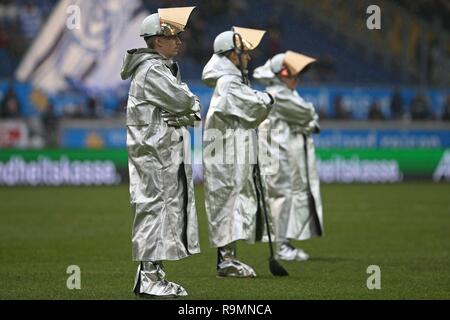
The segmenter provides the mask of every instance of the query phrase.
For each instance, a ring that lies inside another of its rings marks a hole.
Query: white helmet
[[[272,72],[276,74],[282,70],[283,68],[284,60],[286,55],[285,53],[281,53],[276,55],[270,59],[270,67]]]
[[[214,43],[214,53],[218,54],[222,54],[223,53],[231,50],[234,49],[233,37],[234,33],[233,31],[226,31],[221,33],[215,38]]]
[[[214,43],[214,53],[218,54],[226,52],[231,50],[235,48],[234,43],[234,34],[236,33],[241,36],[240,40],[242,40],[242,45],[244,48],[244,50],[252,50],[256,48],[259,44],[263,36],[267,32],[263,30],[238,27],[233,26],[232,31],[226,31],[221,33],[215,38]]]
[[[141,25],[140,32],[140,36],[143,37],[148,37],[156,35],[161,35],[162,33],[160,23],[160,18],[158,13],[154,13],[146,17],[143,21]]]
[[[157,13],[152,14],[146,17],[142,23],[140,31],[140,37],[148,37],[158,35],[171,36],[179,34],[181,32],[183,32],[188,20],[191,13],[196,6],[190,7],[164,8],[159,8]]]

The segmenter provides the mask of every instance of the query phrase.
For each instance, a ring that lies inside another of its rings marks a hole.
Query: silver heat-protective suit
[[[315,130],[319,130],[318,117],[312,104],[302,99],[296,90],[291,90],[272,73],[269,62],[263,66],[256,69],[254,73],[254,78],[267,86],[266,90],[275,97],[275,104],[267,119],[260,124],[259,131],[269,132],[265,135],[259,134],[259,145],[270,153],[279,159],[278,169],[275,173],[262,163],[261,168],[262,176],[265,188],[266,200],[274,224],[275,240],[279,245],[290,239],[297,240],[303,240],[322,235],[323,227],[322,207],[319,178],[316,167],[315,149],[312,134]],[[308,200],[308,183],[307,174],[308,174],[313,203]],[[307,149],[307,162],[304,148],[305,142]],[[276,150],[271,149],[273,145],[277,146]]]
[[[260,239],[256,239],[258,204],[253,174],[254,166],[256,162],[256,151],[257,143],[255,130],[258,126],[267,116],[271,109],[272,99],[267,93],[255,90],[243,83],[239,69],[225,56],[214,54],[203,70],[202,79],[208,86],[215,87],[205,122],[203,162],[204,168],[205,203],[208,221],[210,242],[213,247],[223,247],[237,240],[246,240],[251,243]]]
[[[181,80],[177,64],[150,49],[135,49],[127,51],[120,74],[123,80],[131,77],[126,116],[128,158],[130,182],[130,200],[134,216],[132,227],[132,257],[134,261],[154,262],[165,260],[178,260],[201,251],[199,245],[198,226],[194,194],[190,156],[190,142],[186,125],[193,125],[194,120],[200,120],[200,107],[198,99]],[[150,270],[143,270],[146,264],[140,266],[142,279],[146,277],[145,272],[153,272],[154,266],[149,264]]]

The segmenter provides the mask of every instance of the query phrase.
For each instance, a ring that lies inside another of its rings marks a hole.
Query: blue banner
[[[450,148],[450,130],[396,130],[388,129],[384,130],[380,129],[375,130],[353,129],[325,129],[318,135],[314,135],[316,147],[322,149],[365,149],[369,148],[380,149],[441,149]],[[61,141],[61,146],[65,148],[126,148],[126,128],[94,128],[90,129],[78,128],[67,128],[62,130]],[[190,130],[191,134],[192,144],[194,144],[193,136],[193,130]]]
[[[126,148],[126,128],[94,128],[90,129],[78,128],[67,128],[62,130],[61,137],[61,147],[81,149],[86,148],[100,149],[115,148]]]
[[[424,148],[441,149],[450,147],[450,130],[383,130],[379,129],[375,130],[347,129],[323,129],[319,135],[315,135],[314,138],[317,148],[326,149],[331,148],[356,149],[361,148],[400,149],[417,148],[421,149]]]

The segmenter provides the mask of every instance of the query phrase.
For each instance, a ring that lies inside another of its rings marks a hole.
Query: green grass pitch
[[[243,242],[238,244],[238,258],[254,267],[258,275],[256,279],[224,279],[215,277],[216,250],[209,247],[202,187],[196,187],[202,253],[179,261],[166,263],[168,279],[182,284],[189,293],[188,299],[426,299],[450,299],[450,184],[406,183],[389,185],[322,185],[324,208],[325,234],[323,238],[294,243],[305,249],[312,256],[309,262],[282,262],[291,276],[277,279],[271,275],[268,268],[268,245],[264,243],[250,245]],[[131,292],[136,266],[131,260],[130,236],[132,216],[128,201],[128,187],[0,188],[0,299],[137,299]],[[67,290],[66,283],[68,275],[65,271],[69,265],[78,265],[81,269],[81,290]],[[366,286],[368,265],[378,265],[381,269],[381,290],[369,290]]]

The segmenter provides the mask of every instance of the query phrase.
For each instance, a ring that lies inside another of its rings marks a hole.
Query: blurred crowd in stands
[[[14,71],[51,12],[58,0],[0,0],[0,80],[13,81]],[[210,57],[212,36],[209,31],[212,22],[225,14],[230,16],[251,10],[246,0],[226,0],[222,1],[202,1],[190,20],[188,29],[183,35],[183,40],[186,44],[179,60],[186,59],[200,66],[204,65]],[[367,120],[439,120],[450,121],[450,94],[439,108],[444,111],[437,116],[425,93],[418,91],[411,102],[405,103],[399,90],[394,90],[390,99],[390,109],[387,113],[378,100],[372,101],[367,115]],[[66,113],[56,115],[53,100],[44,98],[45,102],[40,110],[37,128],[43,132],[47,144],[52,145],[57,142],[54,133],[61,117],[93,119],[103,117],[104,101],[98,97],[86,96],[83,101],[68,108]],[[441,25],[448,29],[450,22],[449,16],[450,8],[449,1],[444,0],[426,1],[417,1],[395,0],[396,3],[405,7],[413,13],[418,14],[429,20],[439,19]],[[281,36],[283,29],[279,21],[275,18],[267,21],[268,36],[259,50],[254,53],[253,66],[261,65],[269,57],[288,49]],[[340,82],[335,59],[332,54],[322,54],[303,80],[305,84],[313,85],[331,83],[335,84]],[[13,87],[9,86],[6,90],[0,90],[0,119],[20,118],[22,106]],[[351,120],[355,118],[350,108],[341,96],[335,96],[331,113],[320,112],[321,119]],[[152,12],[167,5],[167,0],[143,0],[144,6]],[[123,115],[126,102],[126,94],[116,99],[113,116]],[[187,2],[180,0],[171,0],[170,6],[185,6]],[[273,12],[279,11],[280,2],[273,2]],[[245,26],[254,27],[251,20]]]
[[[408,0],[392,0],[408,10],[412,13],[416,15],[420,16],[426,20],[431,23],[439,23],[441,26],[450,31],[450,21],[449,17],[450,7],[450,1],[446,0],[416,0],[412,1]]]
[[[409,38],[409,50],[412,57],[412,63],[415,63],[423,73],[428,82],[435,83],[448,83],[450,78],[448,72],[450,64],[450,42],[449,38],[450,30],[450,0],[417,0],[413,1],[401,0],[394,0],[392,1],[415,17],[421,18],[413,22],[403,19],[400,29],[403,38]],[[402,20],[399,16],[397,21]]]
[[[48,17],[58,0],[0,0],[0,62],[0,78],[8,79],[12,77],[17,66]],[[208,26],[208,21],[213,21],[217,16],[230,15],[237,15],[248,10],[248,6],[245,0],[225,0],[223,1],[203,1],[194,12],[189,22],[189,26],[182,36],[185,44],[184,49],[179,58],[181,60],[186,58],[201,66],[205,64],[211,55],[211,36],[207,34]],[[260,51],[255,52],[254,65],[262,64],[266,58],[287,49],[280,39],[281,29],[279,23],[275,18],[267,22],[268,40],[264,42]],[[318,61],[309,74],[306,80],[310,82],[329,82],[338,80],[336,73],[335,62],[331,54],[327,54],[322,57],[318,57]],[[163,7],[168,4],[163,0],[142,0],[144,7],[154,13],[158,7]],[[182,6],[186,5],[185,1],[172,0],[170,6]]]
[[[273,16],[262,25],[250,17],[251,7],[249,3],[245,0],[232,0],[212,1],[204,0],[198,2],[199,4],[189,20],[189,28],[183,33],[182,37],[185,44],[184,50],[181,54],[180,59],[187,57],[191,59],[200,66],[204,66],[211,56],[212,50],[212,44],[215,34],[209,33],[209,28],[219,16],[226,21],[233,21],[233,17],[239,16],[244,17],[247,21],[243,24],[247,27],[267,29],[267,39],[263,39],[261,44],[256,51],[252,52],[252,60],[250,68],[263,64],[268,58],[287,50],[287,44],[282,41],[281,34],[283,31],[278,13],[282,11],[284,6],[283,1],[274,2],[270,3],[273,11]],[[316,57],[317,61],[311,68],[304,80],[309,83],[335,82],[339,80],[336,73],[335,58],[330,54],[326,54]],[[153,12],[160,6],[165,4],[165,0],[143,0],[145,6]],[[183,0],[173,0],[170,5],[177,5],[182,6],[186,4]]]
[[[399,90],[394,90],[389,102],[389,110],[387,113],[383,111],[380,101],[374,99],[371,103],[367,115],[367,120],[383,121],[384,120],[397,120],[418,121],[435,120],[450,121],[450,95],[447,97],[442,106],[442,114],[438,115],[433,109],[430,102],[425,93],[419,92],[412,100],[409,104],[406,104]],[[320,114],[322,119],[349,120],[355,119],[349,106],[345,104],[344,99],[340,96],[336,96],[333,106],[334,116],[330,117],[326,114]]]
[[[224,0],[218,1],[196,0],[197,8],[193,13],[189,23],[189,27],[183,35],[183,39],[186,45],[179,59],[190,61],[195,65],[197,69],[205,64],[211,53],[211,44],[213,37],[209,32],[210,28],[217,20],[224,21],[232,21],[237,16],[246,17],[245,26],[265,28],[268,32],[267,36],[260,49],[254,53],[254,59],[252,66],[260,65],[269,57],[275,54],[289,49],[280,36],[284,31],[281,25],[278,13],[283,11],[287,5],[284,1],[271,2],[273,17],[261,25],[254,26],[255,22],[249,14],[251,10],[249,0]],[[0,62],[0,78],[11,78],[22,57],[45,22],[58,0],[0,0]],[[423,0],[417,1],[395,0],[394,2],[431,23],[437,23],[450,31],[450,2],[446,0],[435,0],[431,1]],[[343,79],[337,70],[335,56],[330,53],[321,53],[316,56],[317,60],[304,80],[308,83],[313,84],[332,82],[337,83]],[[167,0],[142,0],[143,6],[151,12],[155,12],[157,8],[167,6]],[[181,0],[170,0],[170,6],[185,6],[187,1]],[[434,50],[431,43],[430,52],[430,57],[437,54],[438,50]],[[434,69],[440,70],[432,66],[428,69],[431,74]],[[429,59],[430,64],[437,59]],[[194,77],[188,73],[187,78]]]
[[[57,0],[20,0],[16,1],[12,0],[0,0],[0,78],[8,78],[12,76],[22,57],[38,33],[51,11]]]

